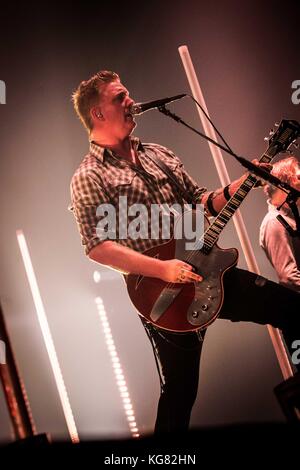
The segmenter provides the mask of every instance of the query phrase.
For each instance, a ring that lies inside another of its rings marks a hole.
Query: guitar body
[[[148,321],[160,328],[176,332],[185,332],[203,329],[215,320],[222,306],[224,294],[222,278],[225,272],[237,264],[238,252],[235,248],[227,249],[221,249],[216,243],[207,255],[200,249],[196,251],[186,250],[186,243],[191,240],[172,238],[170,241],[152,248],[143,254],[163,260],[178,259],[184,260],[193,266],[195,271],[203,277],[202,282],[184,284],[180,283],[167,283],[159,279],[131,274],[127,278],[127,287],[130,299],[140,314]],[[205,228],[209,227],[209,221],[205,217]],[[196,211],[190,211],[191,217],[195,217]],[[180,217],[176,224],[181,222]]]

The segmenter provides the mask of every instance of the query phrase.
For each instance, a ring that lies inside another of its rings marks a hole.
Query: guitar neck
[[[223,208],[219,213],[213,222],[208,228],[204,234],[203,249],[207,252],[211,250],[211,249],[217,241],[222,231],[226,226],[247,195],[253,187],[257,181],[256,177],[249,175],[243,182],[229,200]],[[260,163],[269,163],[276,154],[277,153],[276,149],[272,148],[267,150],[260,159]]]

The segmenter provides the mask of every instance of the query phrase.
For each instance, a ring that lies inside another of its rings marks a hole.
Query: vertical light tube
[[[22,230],[16,230],[17,238],[22,257],[35,306],[38,319],[47,351],[54,376],[58,392],[70,437],[73,443],[79,443],[79,438],[70,403],[56,352],[42,300],[30,256],[25,237]]]

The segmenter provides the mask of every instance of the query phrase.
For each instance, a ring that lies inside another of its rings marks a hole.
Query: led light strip
[[[16,230],[17,238],[22,257],[35,306],[40,326],[54,376],[67,425],[70,436],[73,443],[79,443],[79,438],[67,392],[53,341],[39,289],[28,249],[25,237],[22,230]]]
[[[107,347],[109,353],[111,358],[112,366],[114,370],[115,377],[122,401],[124,410],[128,423],[129,428],[133,438],[137,438],[140,437],[133,408],[125,379],[120,361],[117,352],[114,342],[111,330],[104,306],[101,298],[96,296],[95,301],[98,311],[102,325]]]

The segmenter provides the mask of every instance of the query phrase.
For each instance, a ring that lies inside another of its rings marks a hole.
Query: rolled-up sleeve
[[[99,216],[97,216],[97,209],[100,204],[109,204],[109,198],[104,189],[92,172],[86,171],[75,173],[71,181],[70,189],[71,195],[71,204],[70,209],[73,213],[78,226],[82,244],[86,255],[88,255],[92,248],[105,240],[99,236],[99,229],[97,232],[97,225],[99,221]]]

